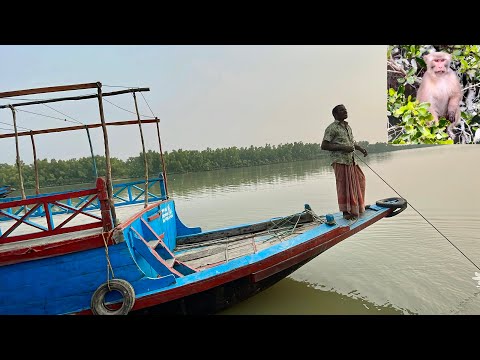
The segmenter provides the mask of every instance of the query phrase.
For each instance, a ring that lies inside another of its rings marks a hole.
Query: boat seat
[[[152,240],[148,241],[148,245],[151,249],[155,249],[158,245],[160,242],[160,240],[158,239],[156,240]]]
[[[170,268],[172,268],[175,262],[175,259],[173,258],[169,258],[171,259],[165,259],[165,261]]]

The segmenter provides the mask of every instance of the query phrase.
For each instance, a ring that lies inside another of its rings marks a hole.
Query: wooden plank
[[[134,250],[138,252],[139,255],[144,258],[151,268],[155,270],[158,275],[163,276],[169,275],[171,273],[180,277],[185,276],[176,270],[170,267],[170,266],[166,261],[166,259],[162,258],[156,251],[149,249],[148,245],[144,239],[140,237],[133,236],[133,246]],[[133,228],[132,229],[139,235]]]
[[[163,252],[167,253],[165,254],[161,254],[162,251],[156,251],[161,255],[168,255],[172,257],[175,257],[174,253],[170,250],[163,240],[165,235],[165,233],[158,235],[142,216],[140,219],[143,226],[143,229],[145,229],[151,233],[159,242],[162,248]]]
[[[0,92],[0,98],[20,96],[36,94],[45,93],[57,92],[64,91],[85,89],[94,88],[101,86],[100,81],[95,83],[87,83],[71,85],[58,86],[37,88],[5,92]]]
[[[175,259],[173,258],[169,259],[165,259],[165,263],[170,267],[172,267],[174,265],[175,261]]]
[[[62,132],[68,131],[83,130],[87,127],[88,129],[97,128],[103,125],[99,123],[97,124],[91,124],[74,126],[58,128],[54,128],[38,130],[34,130],[26,132],[18,132],[18,136],[26,136],[42,134]],[[105,124],[108,126],[118,126],[138,124],[138,120],[131,121],[123,121],[109,122]],[[145,124],[148,123],[153,123],[158,122],[158,119],[145,119],[140,121]],[[9,133],[5,134],[0,134],[0,138],[7,138],[14,137],[16,133]]]
[[[205,249],[205,248],[197,251],[193,251],[182,254],[176,255],[176,258],[184,262],[186,262],[199,259],[204,258],[215,255],[219,253],[223,253],[225,250],[225,246],[223,245],[211,245],[211,246]]]
[[[197,270],[182,262],[177,259],[176,258],[173,266],[176,270],[185,275],[188,275],[197,272]]]
[[[151,249],[155,249],[160,242],[160,240],[150,240],[149,242],[148,240],[148,245]]]
[[[69,97],[58,98],[42,100],[32,101],[13,104],[5,105],[0,105],[0,109],[5,108],[11,106],[15,107],[31,105],[42,104],[54,102],[66,101],[71,100],[81,100],[88,99],[97,98],[97,94],[89,95]],[[138,92],[149,91],[149,88],[134,88],[132,89],[122,90],[113,92],[103,93],[103,96],[111,96],[116,95],[133,92]]]

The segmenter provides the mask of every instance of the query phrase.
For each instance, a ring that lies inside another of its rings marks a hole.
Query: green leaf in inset
[[[450,123],[450,121],[449,121],[444,118],[440,118],[439,120],[438,127],[443,128],[449,125]]]
[[[427,128],[423,126],[419,126],[418,129],[421,133],[423,136],[427,136],[431,135],[430,129]]]
[[[422,116],[424,116],[428,114],[428,110],[427,109],[422,107],[418,107],[417,109],[419,114]]]
[[[407,125],[408,125],[412,126],[414,123],[414,121],[411,115],[409,114],[405,114],[402,119],[403,119],[403,122]]]

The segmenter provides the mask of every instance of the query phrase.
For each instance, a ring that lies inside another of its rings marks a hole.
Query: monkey
[[[417,92],[417,100],[420,102],[426,102],[430,103],[429,111],[433,115],[433,119],[428,125],[438,124],[439,117],[444,117],[452,123],[447,128],[447,132],[451,139],[455,141],[455,136],[453,130],[459,123],[461,119],[460,102],[463,97],[463,91],[459,79],[454,71],[450,67],[452,58],[451,54],[444,52],[433,52],[423,56],[425,62],[427,67],[422,79],[420,86]]]

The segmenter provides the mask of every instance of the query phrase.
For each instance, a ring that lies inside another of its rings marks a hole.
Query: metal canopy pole
[[[162,149],[160,133],[159,124],[159,119],[156,120],[158,120],[156,124],[157,128],[157,133],[159,144],[160,157],[161,161],[162,167],[163,178],[165,186],[165,192],[168,199],[168,190],[166,173],[165,164]]]
[[[111,164],[110,157],[108,140],[107,127],[105,121],[103,108],[102,97],[101,83],[97,81],[98,95],[98,99],[100,115],[102,126],[104,141],[105,150],[106,170],[106,182],[107,192],[109,200],[111,213],[114,227],[118,225],[118,220],[116,216],[116,212],[114,204],[113,195],[112,181],[111,174]]]
[[[137,103],[135,92],[132,92],[133,96],[135,105],[136,112],[138,120],[139,127],[142,146],[142,148],[144,159],[145,175],[144,196],[145,199],[144,206],[146,208],[148,204],[148,166],[147,153],[146,155],[144,140],[143,133],[140,116]]]
[[[98,172],[97,170],[95,157],[93,152],[93,148],[90,135],[88,126],[86,124],[85,127],[86,130],[89,143],[91,154],[93,165],[93,169],[95,177],[95,179],[98,178]]]
[[[33,154],[33,160],[35,175],[35,189],[37,196],[39,193],[39,183],[38,164],[37,159],[36,148],[34,140],[33,132],[31,131],[30,137],[31,137],[32,146]]]
[[[16,122],[16,116],[15,109],[11,105],[9,106],[12,112],[13,116],[13,122],[15,135],[16,155],[16,163],[19,177],[20,187],[22,199],[26,198],[24,187],[23,178],[22,173],[20,156],[19,152],[18,135],[17,127]]]

